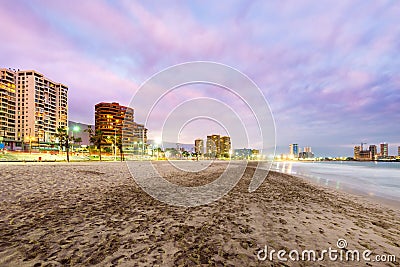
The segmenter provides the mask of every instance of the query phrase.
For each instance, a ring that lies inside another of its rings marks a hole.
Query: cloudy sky
[[[71,120],[89,123],[94,122],[94,103],[115,101],[128,105],[132,97],[144,81],[156,73],[172,65],[195,60],[214,61],[231,66],[249,76],[259,87],[269,103],[275,119],[278,153],[287,152],[289,143],[298,143],[300,147],[311,146],[318,155],[351,155],[353,146],[361,141],[371,143],[389,142],[391,154],[395,154],[400,141],[400,2],[395,1],[154,1],[13,1],[0,0],[0,32],[2,37],[0,59],[2,67],[37,70],[53,80],[63,82],[69,86],[69,115]],[[203,90],[205,96],[219,96],[218,90]],[[144,118],[136,106],[136,116],[138,120]]]

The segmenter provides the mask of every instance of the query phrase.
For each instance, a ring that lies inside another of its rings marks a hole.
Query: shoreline
[[[336,192],[341,192],[356,197],[361,197],[366,200],[373,203],[381,204],[385,205],[389,207],[395,208],[400,210],[400,201],[395,199],[387,198],[381,196],[373,195],[369,194],[364,191],[349,187],[347,184],[342,184],[342,187],[338,190],[335,185],[331,183],[325,184],[327,183],[322,183],[315,181],[318,179],[296,174],[289,174],[277,171],[271,171],[276,173],[284,174],[298,178],[308,182],[313,185],[322,188],[332,190]]]
[[[373,176],[368,172],[364,172],[368,169],[357,169],[361,167],[374,167],[371,169],[372,173],[381,170],[387,172],[396,171],[398,174],[398,169],[394,167],[394,169],[383,166],[375,169],[375,165],[371,166],[357,165],[349,165],[347,161],[344,161],[342,166],[341,162],[334,162],[330,164],[329,162],[314,162],[312,163],[327,164],[328,169],[321,165],[315,165],[317,168],[303,169],[299,166],[303,163],[295,162],[299,165],[293,165],[289,171],[277,167],[273,170],[278,172],[287,174],[302,178],[314,184],[355,195],[364,197],[371,200],[397,207],[400,207],[400,196],[398,196],[394,193],[398,185],[395,186],[390,193],[378,189],[380,184],[374,184],[374,180],[375,176]],[[367,184],[363,188],[362,181],[358,177],[365,177]],[[348,174],[344,175],[344,172],[352,172],[356,175],[352,176]],[[332,166],[337,166],[338,169],[334,169],[333,171],[329,171]],[[381,177],[385,177],[385,173],[381,173]],[[342,177],[348,178],[348,180],[343,179]],[[284,162],[289,164],[294,162]],[[359,163],[368,163],[364,161]],[[362,182],[359,184],[355,181]],[[350,168],[356,168],[353,170]],[[363,173],[359,172],[362,170]]]

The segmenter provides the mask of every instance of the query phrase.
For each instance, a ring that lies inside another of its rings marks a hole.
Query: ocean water
[[[385,199],[391,201],[397,201],[400,207],[400,162],[348,162],[344,161],[342,162],[274,162],[271,168],[271,170],[298,176],[323,185],[333,187],[337,189],[359,194]]]

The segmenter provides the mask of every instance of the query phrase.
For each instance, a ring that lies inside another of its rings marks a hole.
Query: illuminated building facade
[[[315,157],[313,152],[312,151],[311,147],[304,147],[304,151],[299,153],[299,158],[302,159],[310,159]]]
[[[388,144],[386,143],[381,143],[380,146],[380,156],[384,157],[388,157]]]
[[[216,158],[223,157],[227,158],[230,156],[231,150],[231,140],[229,136],[211,135],[207,136],[206,145],[206,156],[212,158]]]
[[[15,114],[16,112],[16,72],[8,69],[0,69],[0,144],[1,142],[5,148],[11,149],[15,146],[16,124]]]
[[[291,158],[298,158],[299,154],[298,148],[298,144],[290,144],[289,147],[289,153]]]
[[[58,127],[68,127],[68,87],[61,83],[53,81],[36,71],[32,70],[22,70],[6,69],[2,68],[0,72],[1,77],[0,82],[1,100],[0,127],[4,135],[9,140],[14,139],[14,145],[9,148],[14,149],[16,145],[26,149],[27,143],[35,143],[37,146],[43,144],[56,142],[55,135]]]
[[[195,153],[197,153],[199,155],[203,155],[204,153],[204,141],[201,139],[196,139],[195,142]]]
[[[229,136],[222,136],[220,140],[220,147],[221,145],[220,152],[222,157],[229,158],[231,153],[231,140]]]
[[[54,82],[36,71],[31,70],[29,71],[17,71],[17,126],[17,140],[23,140],[25,143],[31,141],[47,143],[55,142],[55,135],[59,127],[68,128],[68,87],[60,83]]]
[[[102,102],[95,105],[95,131],[99,130],[103,132],[103,135],[106,141],[105,144],[111,144],[115,136],[122,136],[124,145],[129,145],[135,142],[140,142],[147,143],[147,129],[141,124],[136,123],[134,120],[134,111],[132,108],[120,105],[120,104],[115,102],[109,103]]]
[[[357,160],[361,161],[372,160],[376,159],[377,155],[377,149],[376,145],[371,145],[370,144],[369,149],[364,150],[362,145],[360,146],[358,146],[358,145],[354,147],[354,159]],[[364,144],[366,143],[361,143]]]

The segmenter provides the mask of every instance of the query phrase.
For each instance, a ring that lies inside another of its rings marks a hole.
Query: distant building
[[[380,146],[380,156],[384,157],[388,157],[388,144],[386,143],[381,143]]]
[[[133,141],[138,143],[142,143],[146,144],[147,142],[147,128],[145,128],[143,124],[139,124],[135,122],[134,121],[133,128],[134,129],[133,136]]]
[[[0,144],[9,149],[13,149],[15,147],[16,137],[16,72],[12,70],[6,69],[0,69]]]
[[[217,158],[223,157],[228,158],[230,157],[231,149],[231,140],[229,136],[212,135],[208,135],[210,136],[207,136],[206,145],[206,151],[205,155],[206,157]]]
[[[377,150],[377,146],[375,145],[370,145],[369,148],[370,155],[371,159],[375,159],[378,155]]]
[[[314,158],[314,154],[311,149],[311,147],[304,147],[304,151],[299,153],[299,158],[302,159],[309,159]]]
[[[358,156],[357,160],[372,160],[373,158],[370,151],[368,150],[363,150],[361,152],[360,150],[359,158]]]
[[[204,153],[204,141],[201,139],[196,139],[195,142],[195,153],[197,153],[199,155],[203,155]]]
[[[252,154],[252,149],[242,148],[244,149],[235,149],[233,153],[235,158],[238,159],[250,159],[250,158]]]
[[[299,154],[298,148],[298,144],[290,144],[289,147],[289,154],[291,158],[298,158]]]
[[[236,159],[249,159],[247,160],[254,159],[258,159],[259,155],[260,155],[260,151],[256,149],[250,149],[245,148],[241,149],[234,149],[233,152],[232,157]]]
[[[220,142],[220,135],[209,135],[211,136],[207,136],[206,147],[206,156],[215,158],[220,156],[220,151],[221,147]]]
[[[231,149],[231,140],[229,136],[223,136],[222,138],[221,136],[220,144],[221,148],[220,149],[220,153],[222,157],[228,158],[230,157]]]
[[[364,144],[363,142],[361,146],[358,146],[358,145],[354,147],[354,159],[357,160],[363,161],[368,160],[373,160],[377,158],[377,146],[375,145],[370,145],[369,148],[370,149],[364,150],[362,145]]]
[[[260,155],[260,150],[256,149],[252,149],[251,152],[251,157],[254,158],[258,158]]]
[[[354,146],[354,159],[358,159],[360,156],[361,146]]]
[[[400,156],[400,146],[398,146],[398,156]]]
[[[302,159],[310,159],[315,157],[313,152],[300,152],[299,154],[299,158]]]

